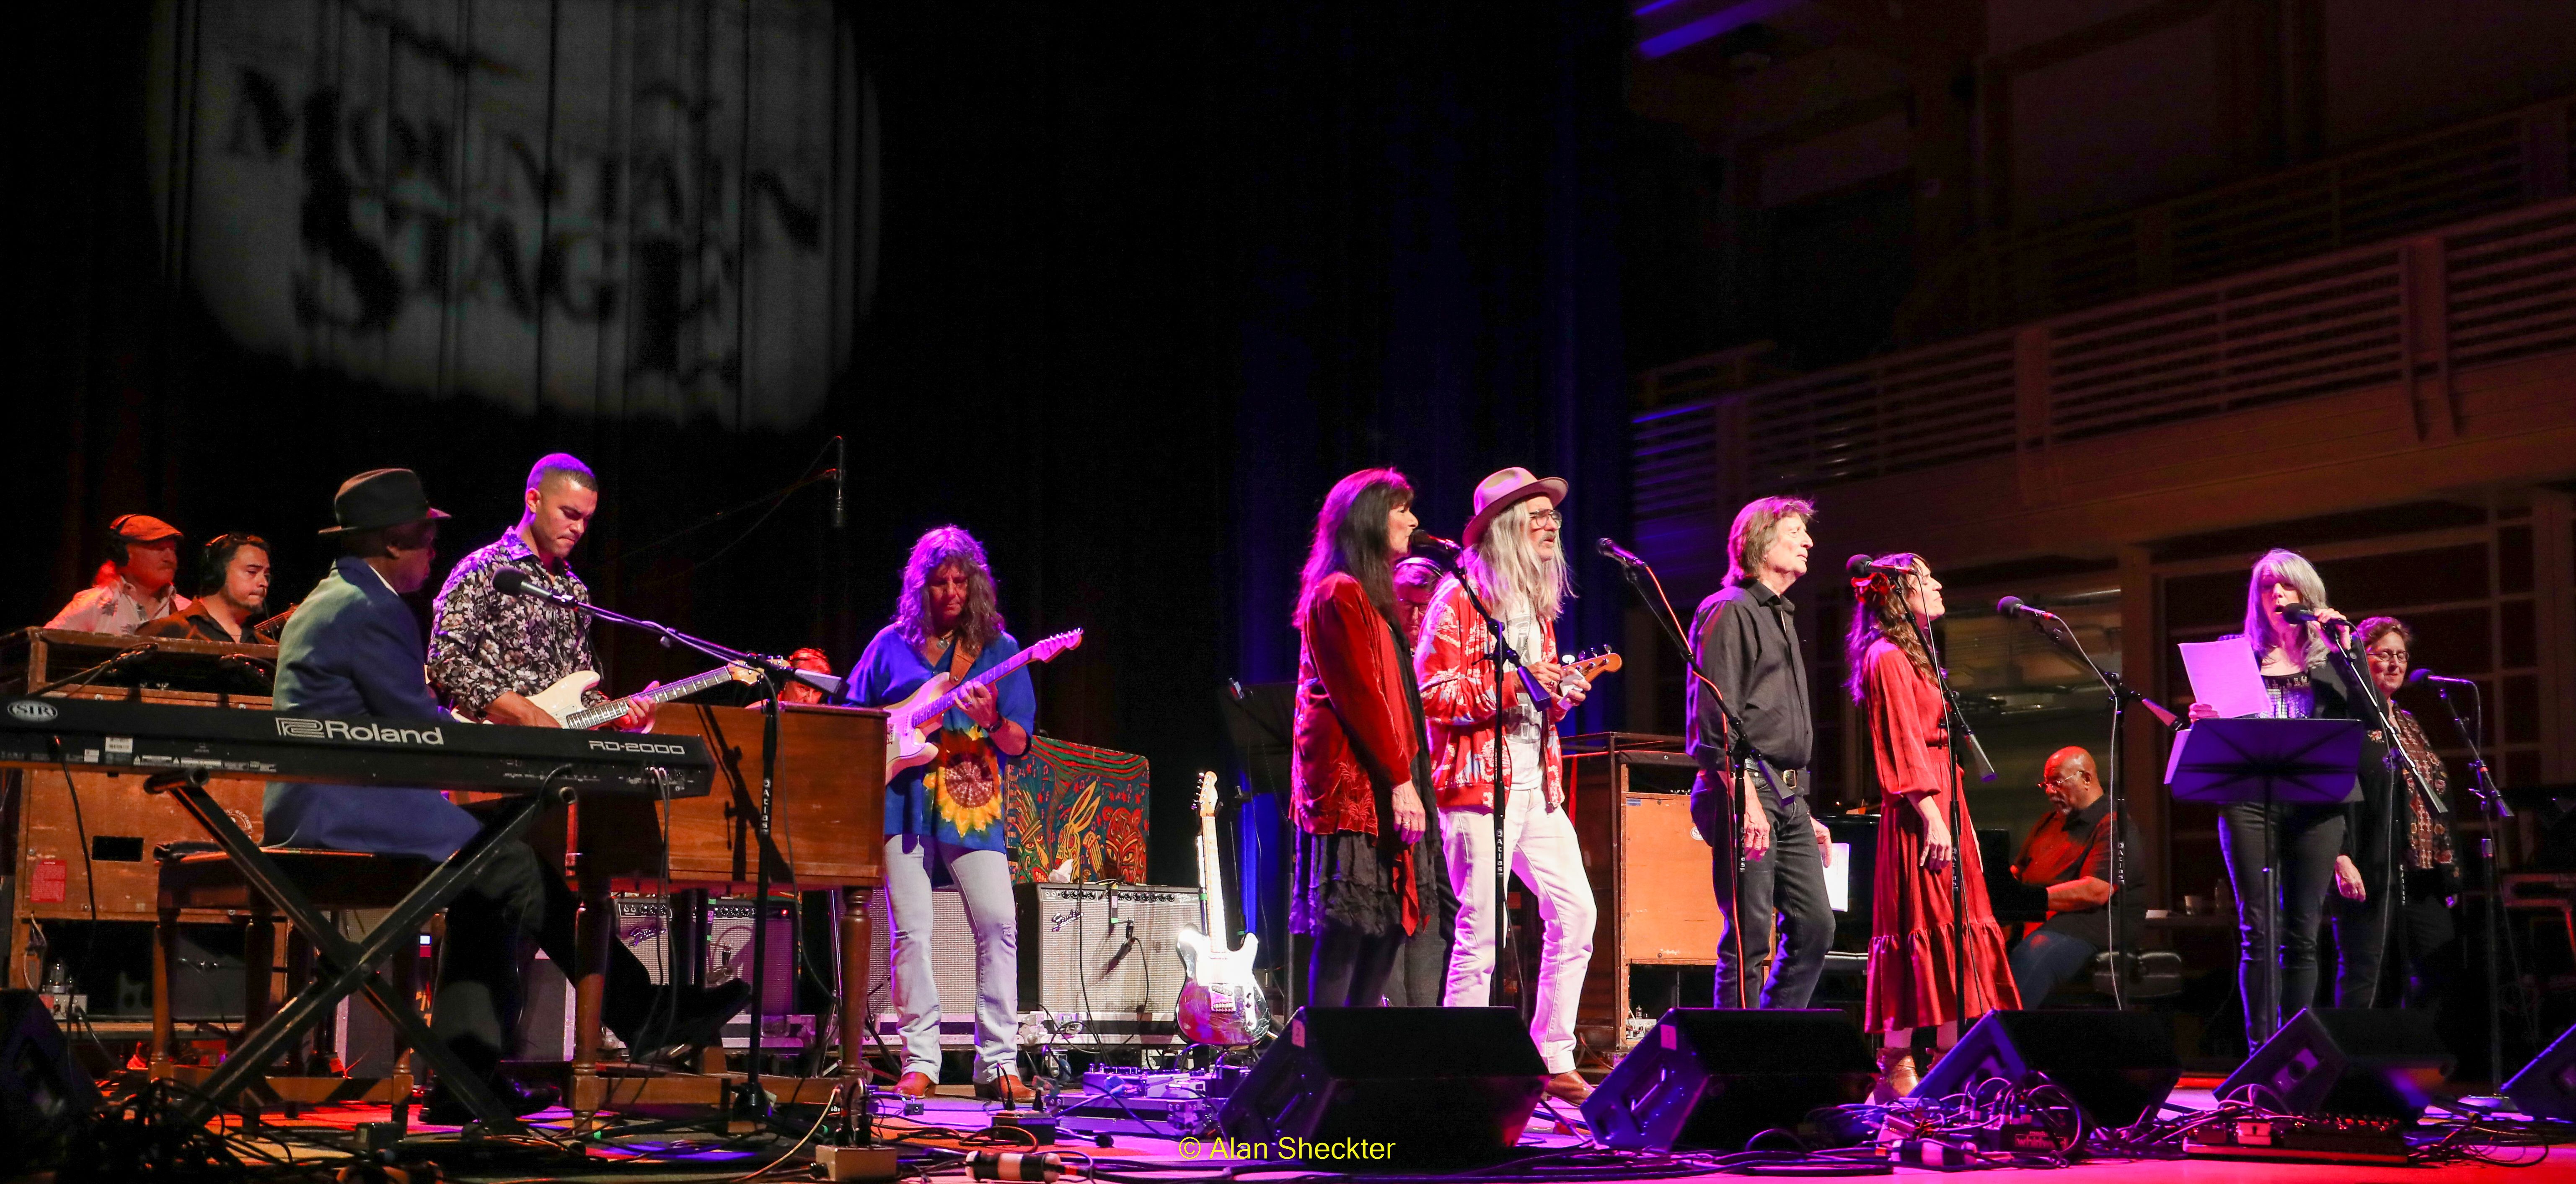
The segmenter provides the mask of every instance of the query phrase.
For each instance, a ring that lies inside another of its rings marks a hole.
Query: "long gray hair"
[[[1525,611],[1541,621],[1552,621],[1562,613],[1564,602],[1573,595],[1561,537],[1556,556],[1542,558],[1528,539],[1529,507],[1544,498],[1527,498],[1501,511],[1464,556],[1466,571],[1490,603],[1488,607],[1500,618],[1510,620]]]
[[[976,650],[987,648],[998,639],[1006,627],[997,607],[996,586],[982,545],[970,534],[956,525],[943,525],[927,532],[915,542],[907,562],[893,622],[896,632],[917,649],[929,644],[933,634],[925,588],[929,579],[944,567],[956,566],[965,573],[969,587],[958,627],[959,641]]]
[[[2274,549],[2258,559],[2251,570],[2243,632],[2259,663],[2265,653],[2276,645],[2288,652],[2291,644],[2270,632],[2266,610],[2274,585],[2288,585],[2311,609],[2324,610],[2330,607],[2322,581],[2312,564],[2299,553],[2285,549]],[[2314,624],[2291,627],[2305,638],[2300,660],[2303,666],[2316,666],[2326,661],[2327,647],[2322,628]]]

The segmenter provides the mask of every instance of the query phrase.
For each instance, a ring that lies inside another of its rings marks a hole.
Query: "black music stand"
[[[2174,800],[2222,805],[2253,804],[2264,807],[2262,885],[2266,943],[2263,973],[2271,1012],[2261,1020],[2261,1036],[2268,1039],[2280,1027],[2279,898],[2277,839],[2271,814],[2274,806],[2339,804],[2348,800],[2356,788],[2365,727],[2358,721],[2334,719],[2225,718],[2204,720],[2180,733],[2168,763],[2165,782]]]

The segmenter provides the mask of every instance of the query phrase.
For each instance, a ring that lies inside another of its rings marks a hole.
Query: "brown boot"
[[[934,1095],[936,1082],[929,1076],[919,1072],[905,1072],[899,1078],[894,1087],[896,1093],[905,1097],[926,1098]]]
[[[1036,1098],[1035,1092],[1027,1086],[1014,1074],[1005,1073],[977,1085],[977,1097],[990,1101],[1007,1101],[1016,1106],[1026,1106],[1034,1103]]]
[[[1544,1091],[1547,1096],[1566,1103],[1579,1105],[1593,1093],[1593,1086],[1578,1073],[1570,1070],[1552,1076],[1545,1082]]]
[[[1872,1095],[1872,1101],[1882,1104],[1909,1096],[1919,1082],[1913,1050],[1907,1047],[1880,1047],[1876,1054],[1880,1072],[1880,1080]]]

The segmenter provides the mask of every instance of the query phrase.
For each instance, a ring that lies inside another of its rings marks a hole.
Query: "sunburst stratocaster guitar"
[[[904,771],[927,763],[939,753],[934,737],[941,730],[944,717],[965,690],[989,685],[1030,663],[1050,661],[1063,652],[1081,645],[1084,631],[1078,628],[1041,639],[990,669],[957,684],[944,670],[936,673],[911,695],[888,708],[885,774],[889,783]]]
[[[1208,1047],[1240,1047],[1255,1043],[1270,1032],[1271,1022],[1266,999],[1252,971],[1258,948],[1258,936],[1246,933],[1239,948],[1228,949],[1224,938],[1228,931],[1215,817],[1217,802],[1215,773],[1202,772],[1198,800],[1202,832],[1198,842],[1201,888],[1201,928],[1184,927],[1173,937],[1187,976],[1175,1007],[1176,1027],[1185,1040]]]

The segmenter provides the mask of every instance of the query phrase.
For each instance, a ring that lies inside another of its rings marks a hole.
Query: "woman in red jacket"
[[[1882,797],[1865,1005],[1865,1029],[1884,1034],[1880,1060],[1887,1090],[1901,1097],[1917,1078],[1911,1052],[1918,1028],[1934,1028],[1937,1050],[1956,1044],[1961,1019],[2022,1005],[2009,974],[2002,931],[1993,916],[1975,843],[1958,844],[1953,836],[1975,834],[1947,734],[1945,704],[1923,637],[1944,611],[1940,584],[1919,556],[1895,553],[1876,563],[1915,572],[1909,580],[1878,575],[1855,581],[1856,603],[1847,643],[1850,691],[1867,720]],[[1965,880],[1954,908],[1953,864]]]
[[[1410,483],[1392,468],[1354,472],[1334,486],[1319,514],[1294,619],[1302,638],[1292,768],[1295,819],[1300,829],[1290,928],[1312,938],[1308,976],[1309,1006],[1377,1006],[1394,959],[1405,939],[1424,925],[1424,906],[1443,876],[1436,837],[1425,841],[1431,806],[1420,697],[1397,621],[1390,570],[1405,552],[1416,527]]]

